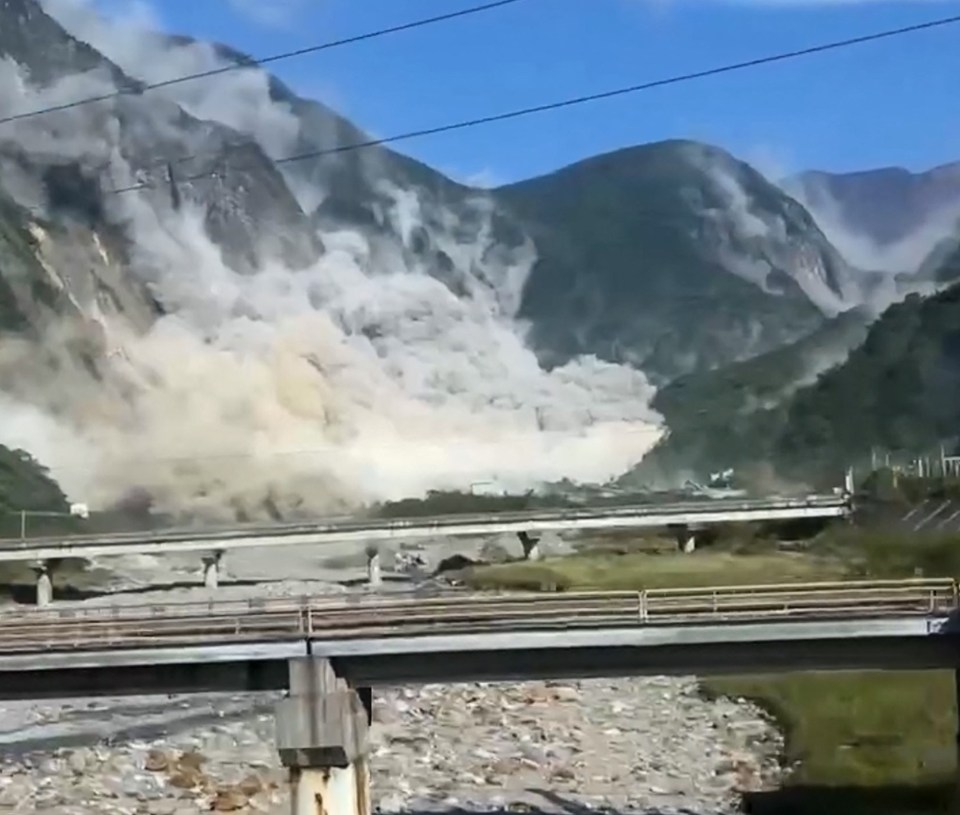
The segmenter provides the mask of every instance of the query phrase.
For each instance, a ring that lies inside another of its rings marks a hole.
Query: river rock
[[[430,812],[453,808],[464,810],[561,811],[570,807],[649,814],[681,810],[689,815],[732,812],[741,793],[777,783],[782,739],[763,713],[747,703],[703,699],[693,678],[649,678],[500,684],[429,685],[417,688],[378,689],[375,695],[370,764],[373,799],[383,813]],[[278,694],[116,702],[116,733],[122,733],[128,721],[156,721],[158,731],[149,741],[126,742],[109,731],[91,739],[91,744],[65,751],[10,745],[0,779],[0,813],[16,805],[20,812],[70,815],[70,810],[121,815],[196,815],[200,812],[287,813],[287,775],[275,754],[272,709]],[[86,720],[103,722],[104,709],[79,705],[57,714],[75,730]]]

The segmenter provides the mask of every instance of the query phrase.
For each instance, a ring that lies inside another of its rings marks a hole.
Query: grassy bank
[[[788,738],[786,764],[795,768],[793,782],[799,784],[857,784],[914,783],[929,773],[935,778],[951,773],[955,764],[954,747],[955,714],[954,681],[950,671],[894,672],[850,673],[710,679],[703,684],[709,692],[753,699],[762,703],[781,723]]]
[[[503,588],[515,590],[575,589],[634,590],[654,588],[794,582],[834,579],[843,576],[845,570],[832,559],[800,554],[777,552],[741,554],[725,551],[703,551],[690,555],[636,552],[619,555],[606,552],[595,554],[585,551],[572,556],[537,562],[517,562],[478,567],[467,575],[468,582],[476,588]]]
[[[753,699],[777,718],[786,733],[786,765],[792,769],[783,790],[753,797],[749,802],[750,812],[789,815],[879,813],[883,815],[944,812],[953,795],[956,713],[953,677],[950,672],[880,672],[726,677],[703,681],[704,693]],[[960,574],[960,540],[945,537],[902,540],[892,536],[841,530],[826,534],[804,552],[779,552],[773,548],[728,546],[687,555],[671,552],[610,552],[609,547],[536,563],[512,563],[474,568],[465,578],[475,586],[493,588],[573,590],[578,589],[627,589],[804,581],[850,577],[953,576]]]

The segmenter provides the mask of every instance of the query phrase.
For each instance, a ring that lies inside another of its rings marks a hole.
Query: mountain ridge
[[[808,170],[788,180],[786,188],[797,187],[805,200],[815,208],[826,198],[839,209],[838,214],[855,230],[867,236],[882,246],[903,240],[946,210],[960,214],[960,162],[949,162],[918,172],[895,166],[841,173]]]

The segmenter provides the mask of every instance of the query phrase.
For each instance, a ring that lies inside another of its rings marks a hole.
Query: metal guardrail
[[[312,639],[353,639],[505,631],[642,626],[829,618],[944,615],[958,609],[958,584],[950,579],[916,579],[897,581],[868,581],[647,590],[638,592],[588,592],[546,596],[534,594],[387,599],[378,598],[373,602],[346,602],[344,596],[132,606],[98,606],[0,612],[0,653],[131,649],[149,647]]]

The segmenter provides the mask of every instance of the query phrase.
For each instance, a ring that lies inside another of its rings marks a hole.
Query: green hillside
[[[957,436],[960,428],[960,285],[955,285],[939,294],[925,299],[914,295],[887,310],[871,329],[864,344],[853,352],[845,364],[825,374],[813,386],[800,390],[791,401],[785,417],[785,423],[773,451],[781,470],[790,473],[835,469],[866,457],[874,444],[891,450],[922,451]]]
[[[960,285],[955,285],[927,299],[914,294],[890,308],[867,329],[865,317],[853,312],[843,316],[801,341],[749,361],[704,374],[683,378],[660,391],[654,405],[666,418],[672,431],[631,476],[635,479],[696,477],[726,466],[748,471],[763,466],[783,477],[810,483],[836,483],[845,467],[865,460],[874,446],[917,454],[960,435]],[[960,250],[945,261],[946,269],[960,268]],[[811,383],[809,373],[815,362],[824,371]],[[846,360],[829,367],[848,348],[853,348]]]
[[[794,394],[832,364],[841,361],[851,349],[862,343],[868,333],[868,316],[860,311],[851,310],[797,341],[754,358],[717,369],[680,378],[658,391],[652,406],[665,417],[670,433],[626,480],[636,482],[675,481],[677,476],[701,478],[711,471],[727,467],[743,467],[765,461],[773,455],[772,446],[785,422],[789,403]]]
[[[43,466],[22,450],[16,450],[0,445],[0,529],[4,535],[14,534],[19,527],[14,518],[21,510],[51,512],[66,512],[68,508],[67,499],[58,485]]]

